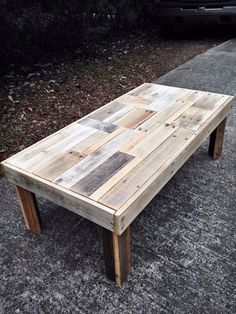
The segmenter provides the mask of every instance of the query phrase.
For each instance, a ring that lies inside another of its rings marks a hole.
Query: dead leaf
[[[8,95],[8,99],[12,102],[14,103],[13,97],[10,95]]]

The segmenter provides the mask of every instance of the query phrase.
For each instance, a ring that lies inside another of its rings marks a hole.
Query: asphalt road
[[[24,227],[13,187],[3,179],[0,180],[0,313],[161,313],[212,313],[217,314],[236,313],[236,306],[234,302],[235,282],[234,274],[235,266],[234,244],[236,197],[236,105],[227,121],[223,155],[219,161],[213,161],[207,154],[208,141],[204,142],[201,146],[179,171],[153,200],[134,222],[132,226],[132,274],[127,282],[120,287],[106,279],[103,268],[102,237],[100,227],[74,214],[43,199],[38,199],[42,219],[43,233],[38,237],[32,236]],[[236,95],[236,40],[231,40],[193,59],[159,79],[158,83]]]

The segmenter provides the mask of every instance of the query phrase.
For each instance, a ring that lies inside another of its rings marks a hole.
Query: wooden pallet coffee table
[[[211,134],[209,152],[214,158],[218,158],[221,153],[226,117],[232,106],[233,97],[225,95],[145,83],[140,86],[97,110],[6,160],[2,164],[6,177],[15,185],[27,227],[35,234],[40,234],[40,227],[36,202],[34,193],[58,204],[102,226],[103,228],[105,264],[108,277],[121,284],[130,272],[130,224],[175,173],[193,153],[207,136]]]

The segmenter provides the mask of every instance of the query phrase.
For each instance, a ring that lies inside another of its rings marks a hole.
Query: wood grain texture
[[[76,122],[79,124],[83,125],[87,127],[93,128],[99,130],[110,133],[117,129],[117,126],[113,124],[106,122],[101,121],[89,118],[85,118],[80,121]]]
[[[212,112],[215,112],[218,108],[222,106],[222,104],[227,100],[227,96],[221,95],[215,94],[217,95],[212,95],[211,99],[207,96],[204,96],[197,100],[193,105],[183,112],[180,117],[175,120],[174,119],[174,123],[178,125],[179,127],[183,127],[191,129],[196,130],[207,121],[207,120],[212,114]]]
[[[33,173],[50,181],[52,181],[53,180],[64,172],[75,164],[77,163],[85,157],[86,156],[73,150],[71,150],[67,152],[58,157],[46,164],[41,168]]]
[[[39,220],[39,216],[37,202],[34,194],[31,192],[19,186],[16,186],[16,190],[20,204],[24,219],[27,227],[30,231],[36,235],[40,234],[41,230]]]
[[[210,137],[209,149],[209,153],[213,158],[214,159],[219,159],[221,155],[223,147],[224,133],[227,119],[225,118],[217,127],[211,134]]]
[[[104,250],[105,268],[107,277],[118,284],[122,284],[127,278],[130,273],[131,269],[131,255],[130,232],[130,225],[120,236],[116,234],[105,229],[103,229],[103,246]]]
[[[93,170],[104,162],[122,147],[123,145],[139,135],[134,131],[127,129],[118,135],[85,158],[78,163],[73,166],[58,177],[52,182],[54,182],[59,185],[68,188],[70,188],[80,180],[90,173]]]
[[[94,192],[105,182],[130,161],[135,157],[121,152],[116,152],[104,162],[92,171],[82,179],[77,182],[76,184],[71,187],[71,190],[79,193],[80,194],[85,196],[89,196]]]
[[[154,112],[146,109],[138,108],[129,112],[122,117],[115,121],[114,120],[114,124],[118,125],[122,127],[133,129],[140,125],[141,124],[146,120],[156,113]]]
[[[121,103],[117,101],[112,101],[106,106],[104,106],[100,108],[94,112],[93,112],[88,116],[93,119],[102,121],[104,120],[123,108],[124,108],[124,105]]]
[[[146,157],[159,146],[173,133],[175,132],[177,128],[174,124],[162,124],[154,131],[150,134],[147,134],[145,138],[144,138],[127,152],[130,154],[143,159]]]
[[[141,85],[129,92],[128,91],[128,95],[136,96],[140,96],[138,95],[142,94],[148,90],[148,93],[150,89],[154,87],[153,86],[154,84],[149,83],[145,83]]]
[[[29,171],[30,172],[35,172],[53,159],[57,157],[61,154],[69,150],[74,146],[81,142],[92,134],[96,132],[96,130],[85,126],[79,126],[78,124],[78,131],[73,134],[72,134],[58,142],[57,142],[45,150],[42,151],[35,155],[31,158],[28,160],[20,162],[22,163],[17,162],[16,165],[17,166]]]
[[[148,106],[152,103],[152,100],[144,99],[146,98],[138,96],[124,95],[119,100],[125,105],[130,107],[143,108],[145,109]]]
[[[185,129],[178,129],[170,136],[157,148],[140,163],[119,182],[110,189],[99,201],[101,203],[116,210],[118,210],[132,195],[136,193],[149,178],[167,161],[176,150],[184,144],[193,133],[193,131]]]

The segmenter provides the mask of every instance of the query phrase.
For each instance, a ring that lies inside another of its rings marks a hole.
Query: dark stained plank
[[[70,188],[72,189],[70,190],[80,193],[80,194],[85,196],[89,196],[94,192],[104,183],[110,178],[119,170],[123,167],[131,160],[135,157],[121,152],[116,152],[104,162],[99,166],[97,167],[87,175]]]
[[[21,187],[17,186],[16,185],[16,190],[20,204],[24,218],[27,227],[30,231],[36,235],[40,234],[41,230],[39,220],[39,216],[37,202],[34,193],[31,192]]]
[[[107,277],[118,284],[122,284],[127,278],[130,273],[131,269],[131,260],[130,229],[130,225],[120,236],[108,230],[103,228],[103,246],[104,250],[105,268]]]
[[[112,101],[109,105],[102,107],[97,111],[96,111],[89,115],[89,118],[102,121],[107,118],[111,115],[118,111],[124,107],[124,105],[118,101]]]
[[[80,121],[76,122],[79,124],[87,126],[95,129],[104,131],[110,133],[117,129],[117,126],[113,124],[96,120],[89,118],[85,118]]]
[[[209,154],[215,159],[219,159],[219,158],[221,155],[223,146],[224,134],[226,122],[226,117],[219,125],[211,134],[210,137],[209,150]]]

